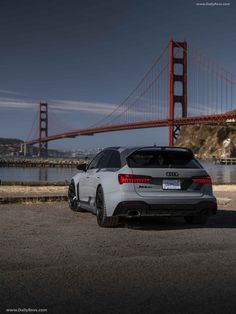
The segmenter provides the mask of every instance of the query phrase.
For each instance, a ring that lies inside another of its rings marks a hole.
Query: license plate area
[[[176,179],[164,179],[162,182],[162,186],[163,190],[180,190],[181,188],[181,184],[180,180]]]

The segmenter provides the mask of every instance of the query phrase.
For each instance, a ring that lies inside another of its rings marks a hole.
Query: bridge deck
[[[126,124],[114,125],[102,126],[94,128],[88,128],[75,130],[73,131],[56,134],[41,138],[42,139],[38,138],[25,142],[26,145],[30,145],[35,144],[40,142],[47,142],[60,139],[67,138],[72,138],[80,136],[95,135],[93,134],[101,133],[119,131],[126,130],[147,128],[162,127],[167,127],[173,125],[184,125],[205,124],[209,124],[216,125],[224,123],[229,124],[236,123],[236,113],[226,113],[224,114],[218,114],[203,116],[197,116],[181,118],[176,118],[172,120],[167,119],[163,120],[145,121],[130,123]]]

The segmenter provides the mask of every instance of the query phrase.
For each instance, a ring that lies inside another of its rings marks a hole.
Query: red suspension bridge
[[[47,103],[40,103],[39,109],[39,113],[33,124],[30,134],[30,138],[24,143],[24,152],[26,153],[28,145],[39,144],[39,152],[40,156],[46,156],[49,141],[80,136],[91,135],[99,133],[135,129],[161,127],[169,127],[169,145],[174,145],[182,125],[205,124],[217,125],[220,124],[228,124],[236,122],[236,76],[227,70],[222,66],[199,49],[194,48],[186,42],[176,42],[171,40],[142,79],[128,97],[108,115],[103,118],[96,123],[86,128],[54,133],[49,135],[49,120],[48,107]]]

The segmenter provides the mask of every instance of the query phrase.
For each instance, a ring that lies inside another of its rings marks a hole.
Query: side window
[[[99,153],[96,157],[95,155],[95,157],[91,162],[88,168],[88,170],[93,169],[97,169],[101,160],[101,158],[102,160],[104,156],[104,152]]]
[[[113,152],[114,151],[109,150],[105,150],[107,151],[104,151],[104,157],[101,159],[100,159],[98,167],[101,169],[103,168],[107,168],[108,166],[109,161]]]
[[[91,162],[88,168],[88,170],[92,169],[96,169],[101,168],[99,169],[106,168],[119,168],[121,167],[121,163],[120,156],[119,152],[111,150],[105,150],[107,151],[103,151],[96,156],[95,157]]]
[[[121,164],[120,153],[117,151],[113,151],[110,157],[108,165],[108,168],[121,168]]]

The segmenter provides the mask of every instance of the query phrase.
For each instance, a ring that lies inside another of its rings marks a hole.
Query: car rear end
[[[133,217],[134,216],[182,216],[211,215],[216,213],[217,209],[217,203],[212,191],[212,185],[211,178],[198,161],[194,158],[193,153],[189,150],[184,148],[158,147],[148,147],[135,150],[126,156],[126,165],[120,171],[118,175],[118,179],[121,189],[122,198],[114,211],[114,215]]]

